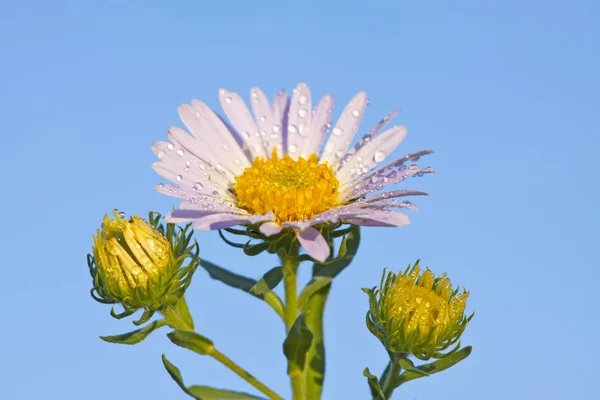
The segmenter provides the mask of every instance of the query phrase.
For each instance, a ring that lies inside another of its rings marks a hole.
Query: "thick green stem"
[[[396,386],[394,381],[399,374],[401,370],[399,363],[391,359],[388,364],[380,380],[382,390],[385,396],[385,400],[389,399],[391,397],[392,393]]]
[[[177,303],[175,307],[167,307],[160,312],[165,318],[168,322],[171,327],[183,330],[194,331],[194,323],[191,315],[189,311],[185,297],[181,297]]]
[[[303,307],[303,311],[307,313],[307,323],[314,336],[312,344],[307,354],[307,363],[304,376],[306,387],[306,400],[320,400],[321,398],[325,372],[325,360],[324,331],[323,327],[324,311],[331,286],[330,283],[315,293]]]
[[[284,316],[287,333],[289,332],[297,318],[299,313],[298,304],[297,281],[297,271],[299,263],[297,259],[298,251],[297,247],[292,250],[288,256],[282,257],[283,269],[283,274],[285,297],[285,305]],[[291,380],[293,399],[298,400],[305,400],[305,383],[303,370],[301,370],[290,362],[288,362],[288,374]]]
[[[267,396],[272,400],[283,400],[283,398],[278,395],[261,382],[256,379],[248,372],[215,348],[208,354],[224,365],[239,376],[258,390]]]

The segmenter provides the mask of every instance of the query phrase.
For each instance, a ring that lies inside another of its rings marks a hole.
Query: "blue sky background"
[[[103,343],[97,335],[123,333],[133,328],[129,320],[117,321],[108,316],[109,308],[92,300],[88,293],[91,283],[85,260],[103,215],[115,208],[140,215],[152,210],[167,212],[175,203],[151,190],[162,179],[151,170],[151,142],[163,139],[169,125],[180,125],[175,107],[197,96],[216,108],[218,87],[236,91],[247,98],[250,88],[258,85],[271,95],[281,88],[291,89],[300,81],[308,82],[316,97],[330,91],[336,97],[336,115],[355,92],[366,89],[370,98],[362,133],[396,106],[403,110],[395,121],[407,125],[409,133],[396,155],[431,147],[437,152],[421,163],[437,168],[438,174],[408,181],[403,187],[430,191],[433,197],[419,200],[420,212],[412,213],[413,225],[400,229],[371,228],[363,230],[363,243],[355,262],[335,282],[326,312],[328,370],[324,399],[369,399],[364,367],[379,374],[386,365],[386,352],[363,325],[368,300],[359,288],[376,284],[384,267],[398,270],[418,258],[437,273],[445,272],[472,292],[467,309],[477,312],[462,341],[475,347],[471,357],[448,372],[409,383],[395,394],[398,399],[541,399],[592,398],[596,392],[598,311],[598,180],[594,162],[598,146],[600,2],[594,1],[462,1],[312,2],[7,1],[0,4],[0,168],[3,186],[0,204],[4,214],[0,238],[0,300],[3,306],[0,334],[0,397],[4,399],[186,399],[164,370],[160,358],[163,352],[181,369],[186,382],[255,392],[249,386],[209,358],[203,358],[171,345],[162,329],[138,346],[120,346]],[[214,340],[220,349],[286,397],[290,394],[280,343],[284,337],[283,325],[264,303],[209,279],[205,271],[198,271],[188,296],[199,331]],[[224,244],[215,233],[197,233],[203,257],[255,278],[277,264],[274,256],[247,257]]]

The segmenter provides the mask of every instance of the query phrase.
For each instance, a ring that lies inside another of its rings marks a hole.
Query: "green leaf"
[[[415,367],[414,363],[409,359],[407,358],[398,358],[398,363],[402,368],[408,372],[412,372],[418,375],[423,376],[429,376],[430,374],[426,372]]]
[[[273,308],[282,319],[284,314],[283,309],[283,304],[278,296],[274,292],[262,293],[257,293],[251,292],[252,288],[256,286],[258,282],[256,280],[239,275],[205,260],[201,260],[201,265],[209,274],[211,278],[222,282],[230,286],[244,291],[253,295],[254,296],[263,300]]]
[[[214,349],[213,342],[209,339],[195,332],[176,329],[167,335],[172,342],[178,346],[191,350],[201,355],[206,355],[210,354]]]
[[[306,313],[301,313],[292,326],[283,344],[284,353],[289,361],[288,368],[288,374],[293,371],[300,371],[304,370],[306,359],[306,354],[310,347],[313,339],[313,335],[306,322]]]
[[[280,283],[283,278],[283,270],[281,266],[273,268],[266,273],[264,275],[249,291],[251,294],[260,296],[266,294],[270,292]]]
[[[101,339],[107,342],[113,343],[133,345],[138,343],[145,339],[148,336],[155,330],[163,326],[168,325],[166,320],[159,319],[151,323],[140,329],[127,333],[118,335],[110,336],[100,336]]]
[[[363,375],[367,377],[372,396],[374,400],[385,400],[386,398],[383,392],[378,379],[376,376],[371,374],[368,368],[364,368]]]
[[[244,253],[249,256],[254,256],[258,255],[264,251],[269,247],[269,243],[265,242],[262,242],[255,245],[250,245],[251,241],[249,241],[244,245],[243,249]]]
[[[221,389],[214,388],[206,386],[191,386],[188,388],[189,392],[188,393],[198,399],[207,400],[238,400],[259,399],[263,400],[265,398],[258,397],[241,392],[232,391]]]
[[[205,386],[196,386],[186,387],[181,376],[180,370],[168,360],[163,353],[162,358],[163,364],[171,377],[185,393],[198,400],[219,400],[217,399],[234,400],[263,399],[263,398],[258,397],[243,393],[213,388]]]
[[[420,374],[413,371],[407,371],[401,374],[397,379],[395,383],[395,388],[406,382],[422,377],[423,372],[428,375],[440,372],[451,367],[469,356],[472,350],[472,346],[468,346],[444,358],[435,361],[431,363],[415,367],[415,369],[419,370]]]

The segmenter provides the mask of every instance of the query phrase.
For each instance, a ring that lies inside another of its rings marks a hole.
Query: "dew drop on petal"
[[[171,151],[174,149],[174,145],[172,143],[168,143],[167,145],[167,149]]]
[[[336,152],[335,155],[338,158],[342,158],[344,154],[344,152],[340,150]]]
[[[279,133],[281,129],[281,126],[277,124],[275,124],[274,126],[273,124],[272,131],[275,133]]]
[[[183,156],[184,154],[184,150],[180,149],[179,148],[176,152],[177,155],[179,156]]]
[[[360,114],[359,110],[356,110],[356,109],[352,111],[352,115],[356,118],[357,118],[361,115]]]
[[[241,163],[240,159],[238,158],[237,157],[234,161],[234,162],[236,165],[240,165]]]
[[[177,175],[176,178],[177,181],[180,182],[181,182],[183,178],[182,179],[182,175]]]
[[[229,104],[232,102],[232,98],[231,97],[227,97],[225,100],[226,103]]]
[[[289,150],[291,153],[295,153],[297,150],[297,146],[294,144],[290,144],[289,146]]]
[[[306,117],[307,113],[307,110],[302,108],[298,110],[298,115],[301,119],[302,118]]]
[[[260,119],[261,122],[265,122],[266,120],[266,116],[261,116]]]
[[[373,157],[374,162],[376,162],[378,163],[382,161],[386,158],[387,154],[385,152],[381,151],[376,151]]]
[[[184,172],[188,172],[189,171],[189,167],[187,166],[185,167],[184,168]]]
[[[215,190],[215,191],[212,192],[212,194],[216,196],[219,195],[219,192]]]
[[[242,132],[242,135],[244,139],[249,139],[250,135],[250,133],[246,131]]]
[[[294,125],[290,125],[288,129],[289,132],[292,133],[296,133],[297,131],[297,127]]]
[[[227,144],[223,143],[222,146],[225,151],[229,151],[230,149],[230,148]]]
[[[308,97],[305,95],[301,95],[299,98],[299,104],[303,105],[307,104],[308,100]]]
[[[341,136],[343,134],[343,130],[341,128],[337,127],[335,127],[332,132],[333,135],[336,136]]]
[[[163,159],[166,154],[164,153],[166,152],[160,151],[157,153],[157,157],[160,159]]]

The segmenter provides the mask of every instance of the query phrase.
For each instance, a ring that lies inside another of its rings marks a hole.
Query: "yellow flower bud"
[[[411,354],[421,359],[440,358],[444,356],[441,352],[457,342],[471,317],[466,317],[464,312],[469,293],[463,290],[459,295],[458,290],[453,290],[450,281],[445,274],[437,279],[428,268],[421,275],[421,269],[417,262],[414,266],[399,274],[390,273],[383,279],[379,289],[365,290],[370,297],[371,307],[367,316],[367,324],[372,333],[380,339],[388,351],[406,356]]]
[[[101,228],[94,237],[93,256],[87,258],[94,281],[93,296],[99,301],[106,303],[122,303],[127,315],[140,308],[148,310],[159,310],[168,303],[173,303],[179,298],[189,283],[193,271],[197,265],[197,256],[182,272],[181,265],[188,254],[175,254],[174,247],[179,253],[191,250],[186,247],[192,235],[186,236],[184,232],[174,236],[174,229],[168,229],[166,237],[164,228],[157,229],[158,218],[151,218],[152,224],[139,217],[135,216],[128,220],[115,210],[114,215],[116,219],[111,219],[106,214]]]

